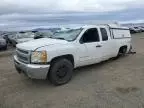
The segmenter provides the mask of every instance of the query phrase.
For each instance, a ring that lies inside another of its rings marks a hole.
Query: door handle
[[[95,47],[99,48],[103,46],[102,45],[98,45]]]

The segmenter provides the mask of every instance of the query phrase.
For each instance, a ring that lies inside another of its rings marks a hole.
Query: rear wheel
[[[59,59],[55,60],[52,62],[52,63],[49,74],[48,75],[50,82],[55,85],[61,85],[66,83],[70,81],[72,77],[73,73],[73,67],[72,63],[68,60],[64,58]]]
[[[114,60],[119,58],[121,56],[125,56],[127,51],[127,46],[124,46],[120,48],[118,53],[116,57],[113,58]]]
[[[119,55],[121,56],[125,56],[125,55],[127,51],[127,47],[121,47],[119,51]]]

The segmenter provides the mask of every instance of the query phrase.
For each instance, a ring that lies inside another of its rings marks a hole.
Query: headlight
[[[46,63],[47,61],[47,52],[45,51],[35,51],[31,53],[31,62],[34,63]]]

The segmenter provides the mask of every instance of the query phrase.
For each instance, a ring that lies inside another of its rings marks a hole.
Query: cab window
[[[102,37],[102,41],[107,41],[108,40],[108,36],[107,32],[105,28],[100,28],[101,33]]]
[[[80,42],[85,43],[95,42],[99,42],[100,41],[99,34],[97,28],[90,28],[92,29],[88,29],[83,35]]]

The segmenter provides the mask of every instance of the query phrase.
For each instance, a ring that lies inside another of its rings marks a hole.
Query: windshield
[[[53,33],[55,34],[51,37],[53,38],[58,39],[63,39],[68,41],[72,41],[76,39],[79,34],[81,33],[82,29],[70,29],[66,30]]]
[[[53,33],[51,32],[37,32],[36,34],[35,32],[35,37],[41,37],[45,38],[52,37]]]
[[[17,36],[17,38],[34,38],[34,33],[18,33]]]

